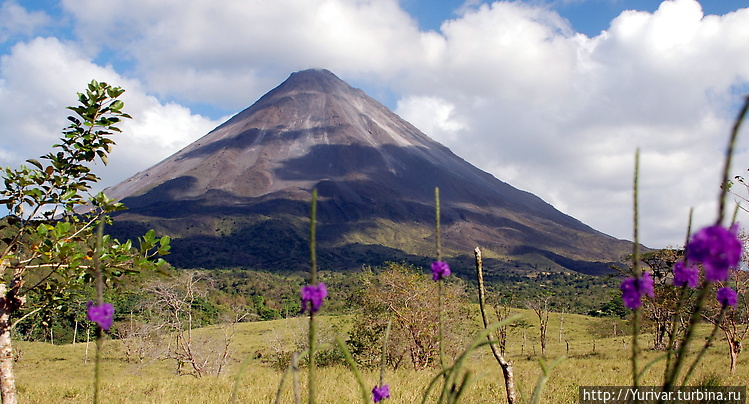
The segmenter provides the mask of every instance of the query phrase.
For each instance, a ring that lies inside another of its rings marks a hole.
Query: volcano
[[[473,247],[482,246],[487,271],[511,268],[523,271],[573,271],[593,274],[608,273],[610,264],[621,260],[631,248],[631,243],[610,237],[561,212],[534,195],[515,188],[466,162],[370,97],[352,87],[327,70],[315,69],[297,72],[250,106],[195,142],[152,167],[104,191],[109,196],[124,203],[129,209],[118,215],[111,231],[117,237],[131,237],[151,228],[173,237],[171,255],[167,258],[174,266],[186,268],[247,268],[283,271],[305,269],[308,265],[309,209],[312,189],[318,189],[317,236],[318,261],[321,269],[347,270],[394,260],[425,264],[435,256],[435,188],[439,188],[441,204],[441,234],[443,255],[454,262],[457,272],[470,272]]]

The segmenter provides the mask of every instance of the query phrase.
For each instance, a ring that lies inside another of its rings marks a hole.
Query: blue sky
[[[575,31],[590,36],[595,36],[609,27],[610,22],[624,10],[635,10],[653,12],[658,9],[661,1],[647,0],[589,0],[543,1],[539,0],[526,3],[538,5],[543,5],[557,12],[570,22]],[[456,11],[464,5],[465,0],[442,0],[438,1],[420,0],[403,0],[400,6],[418,20],[420,28],[427,30],[439,30],[443,21],[456,18],[460,15]],[[747,7],[747,2],[743,0],[704,0],[700,2],[705,14],[722,15],[741,8]],[[486,0],[479,3],[491,3]]]
[[[515,2],[396,0],[131,0],[127,2],[104,2],[97,0],[0,1],[0,166],[14,166],[48,151],[65,125],[65,107],[75,102],[75,93],[93,78],[125,87],[127,110],[136,118],[127,124],[108,166],[97,168],[105,185],[113,185],[152,165],[194,141],[274,87],[296,70],[325,67],[352,85],[363,90],[474,165],[519,188],[535,193],[554,206],[603,232],[622,238],[631,238],[631,178],[635,148],[642,149],[641,207],[642,239],[648,246],[661,247],[683,243],[689,208],[694,206],[696,227],[714,221],[724,143],[742,95],[749,89],[749,14],[745,1],[533,0]],[[734,172],[742,175],[749,166],[749,140],[741,137]]]

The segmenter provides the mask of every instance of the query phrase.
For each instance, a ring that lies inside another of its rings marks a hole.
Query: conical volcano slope
[[[475,246],[482,246],[495,265],[540,270],[572,270],[591,273],[606,271],[609,262],[618,260],[629,250],[629,243],[611,238],[562,213],[529,192],[520,191],[469,164],[358,89],[354,89],[327,70],[307,70],[292,74],[288,79],[249,107],[189,146],[147,170],[106,191],[109,196],[124,202],[130,209],[117,217],[114,233],[123,237],[150,227],[174,237],[171,263],[183,267],[245,267],[284,270],[306,267],[310,190],[319,189],[318,246],[322,268],[345,269],[403,259],[421,262],[434,255],[434,188],[441,190],[444,255],[448,256],[470,255]]]

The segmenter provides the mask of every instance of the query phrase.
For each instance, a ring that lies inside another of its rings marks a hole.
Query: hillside
[[[301,269],[306,267],[310,190],[319,190],[318,231],[318,254],[322,268],[345,270],[396,259],[426,264],[434,254],[434,189],[439,186],[441,194],[444,254],[453,261],[458,272],[472,270],[472,248],[482,246],[488,271],[510,268],[529,271],[573,271],[591,274],[602,274],[629,252],[631,243],[614,239],[561,212],[529,192],[519,190],[468,163],[358,89],[354,89],[327,70],[308,70],[292,74],[287,80],[247,108],[200,139],[152,167],[105,191],[130,209],[117,216],[113,234],[126,238],[151,228],[173,237],[173,252],[169,260],[178,267],[240,267],[264,269]]]

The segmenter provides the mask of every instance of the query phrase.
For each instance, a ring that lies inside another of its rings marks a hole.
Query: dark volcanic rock
[[[320,261],[322,268],[349,269],[390,260],[428,261],[434,250],[434,189],[439,186],[442,204],[443,245],[447,256],[469,255],[477,244],[485,249],[485,255],[497,268],[506,266],[538,270],[569,270],[601,274],[628,252],[630,243],[609,237],[560,212],[536,196],[517,189],[472,166],[361,91],[350,86],[325,69],[297,72],[249,107],[192,144],[149,169],[106,191],[109,196],[124,202],[130,209],[117,217],[113,232],[118,236],[132,236],[150,226],[174,237],[171,262],[181,267],[250,267],[281,270],[303,268],[307,265],[307,230],[311,189],[319,191],[318,234]]]

